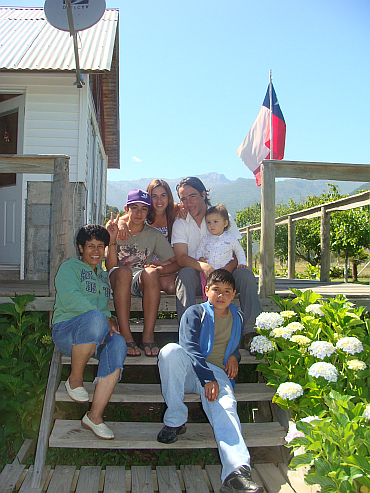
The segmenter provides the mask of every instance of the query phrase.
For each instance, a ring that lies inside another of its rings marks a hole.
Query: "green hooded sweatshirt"
[[[108,302],[110,298],[110,287],[108,277],[108,272],[97,266],[97,275],[94,271],[91,266],[76,258],[70,258],[60,266],[55,278],[56,298],[54,308],[53,325],[60,322],[66,321],[83,314],[91,310],[100,310],[108,319],[112,315],[108,309]]]

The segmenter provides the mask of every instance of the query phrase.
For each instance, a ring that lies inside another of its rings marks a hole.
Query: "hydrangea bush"
[[[265,377],[269,385],[277,390],[272,401],[284,409],[290,411],[294,425],[287,435],[287,443],[294,448],[305,447],[306,453],[293,459],[291,467],[312,466],[307,475],[308,484],[320,484],[322,492],[359,492],[361,485],[370,487],[370,422],[366,419],[370,414],[370,321],[364,307],[356,307],[341,294],[330,300],[325,300],[312,291],[291,290],[295,295],[294,299],[283,300],[276,296],[271,296],[281,309],[281,313],[261,313],[256,320],[258,336],[252,340],[251,350],[261,362],[257,368]],[[356,434],[367,440],[366,446],[360,446],[361,440],[357,439]],[[339,436],[334,439],[336,429]]]

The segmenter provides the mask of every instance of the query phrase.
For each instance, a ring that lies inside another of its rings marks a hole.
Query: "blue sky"
[[[370,120],[369,116],[370,36],[370,0],[258,0],[107,0],[107,7],[120,9],[120,88],[121,170],[108,170],[108,180],[128,180],[151,177],[172,178],[212,172],[222,173],[229,179],[254,178],[235,152],[251,127],[263,102],[271,68],[274,85],[287,126],[285,160],[369,163]],[[44,2],[37,0],[12,0],[12,6],[26,6],[43,7]]]

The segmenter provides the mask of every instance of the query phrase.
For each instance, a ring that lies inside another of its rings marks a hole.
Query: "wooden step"
[[[170,444],[164,444],[157,442],[156,438],[163,425],[162,423],[124,422],[106,422],[107,426],[115,433],[115,440],[103,440],[98,438],[89,430],[82,428],[80,421],[72,420],[61,420],[57,419],[49,439],[49,447],[112,449],[191,449],[216,448],[216,444],[211,426],[207,423],[188,423],[186,433],[180,436],[176,443]],[[285,445],[286,430],[277,422],[267,423],[242,423],[242,433],[248,447],[276,446]]]
[[[124,366],[131,365],[157,365],[157,357],[146,357],[143,351],[141,351],[141,356],[135,357],[126,357],[124,362]],[[240,349],[241,359],[240,364],[258,364],[264,360],[258,360],[248,352],[244,349]],[[63,355],[62,358],[62,364],[66,364],[71,365],[71,358]],[[93,365],[98,365],[98,360],[94,358],[90,358],[88,364]]]
[[[163,403],[164,401],[161,391],[160,384],[138,384],[118,383],[110,399],[110,402],[140,403]],[[275,390],[263,383],[238,383],[235,388],[235,396],[238,402],[249,402],[270,401],[275,394]],[[73,402],[73,400],[69,397],[65,388],[64,382],[61,382],[55,395],[56,401],[64,401]],[[83,387],[88,391],[90,402],[94,392],[95,386],[92,382],[85,382]],[[185,394],[184,402],[200,402],[200,398],[198,394]]]
[[[157,319],[154,329],[155,333],[178,333],[178,323],[177,319]],[[142,333],[144,328],[143,319],[130,319],[130,328],[132,333]]]
[[[81,466],[80,471],[74,466],[57,465],[54,470],[46,465],[41,484],[42,492],[50,493],[71,491],[83,493],[129,493],[218,493],[221,486],[221,465],[206,465],[204,469],[197,465],[181,465],[177,471],[175,466],[157,466],[154,470],[149,466],[132,466],[130,470],[122,466],[108,466],[104,469],[100,466]],[[318,493],[321,488],[317,485],[312,486],[304,484],[304,474],[297,471],[291,471],[283,464],[258,463],[251,466],[252,478],[256,483],[264,486],[266,493]],[[10,469],[18,469],[13,462],[8,471],[4,469],[0,476],[0,491],[11,492],[17,484],[18,493],[33,493],[36,491],[30,488],[33,470],[33,465],[23,472],[19,470],[9,482],[9,475]]]

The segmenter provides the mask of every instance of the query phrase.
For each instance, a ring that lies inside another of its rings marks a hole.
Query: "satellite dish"
[[[105,0],[70,0],[72,13],[73,17],[74,31],[86,30],[98,22],[103,15],[106,7],[106,3]],[[66,4],[65,0],[46,0],[44,6],[44,13],[49,23],[57,29],[70,32]]]

